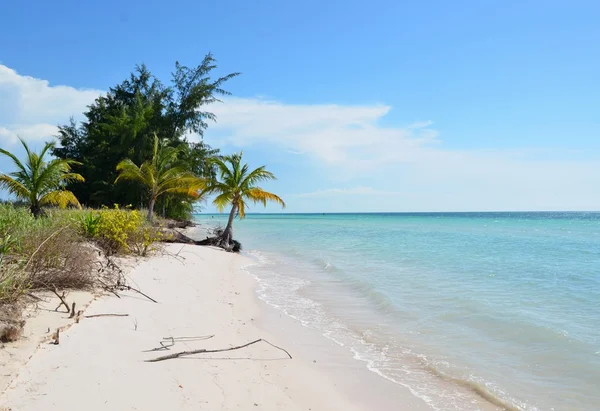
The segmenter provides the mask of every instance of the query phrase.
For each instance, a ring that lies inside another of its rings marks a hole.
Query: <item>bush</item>
[[[93,248],[85,244],[84,240],[73,225],[68,225],[57,228],[52,226],[34,229],[22,238],[21,249],[20,268],[27,276],[30,287],[34,289],[84,289],[92,287],[94,282],[94,274],[93,265],[96,259],[96,254]]]
[[[100,245],[105,251],[109,255],[117,253],[135,253],[139,255],[146,255],[150,249],[152,244],[161,240],[160,231],[147,223],[143,214],[136,210],[120,209],[116,204],[114,209],[102,208],[95,217],[86,217],[86,223],[85,230],[95,230],[96,232],[94,236]],[[95,228],[90,228],[91,224]]]

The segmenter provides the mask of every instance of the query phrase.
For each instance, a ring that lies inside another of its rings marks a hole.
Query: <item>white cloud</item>
[[[57,132],[57,124],[68,122],[71,116],[81,116],[87,105],[91,104],[102,92],[98,90],[78,89],[61,85],[51,86],[48,81],[22,75],[4,65],[0,65],[0,105],[4,108],[0,114],[0,144],[13,144],[18,136],[30,141],[38,140],[46,140]]]
[[[218,117],[217,125],[211,126],[206,136],[209,143],[223,143],[239,148],[256,146],[262,150],[266,147],[303,153],[323,168],[322,179],[314,184],[322,188],[344,182],[364,185],[348,189],[333,188],[293,196],[300,211],[310,208],[316,198],[346,197],[350,194],[364,199],[350,202],[339,202],[338,209],[415,211],[422,210],[473,210],[600,209],[600,191],[594,188],[600,186],[600,160],[569,160],[573,153],[542,148],[522,149],[455,150],[444,148],[431,121],[418,122],[405,127],[382,126],[381,121],[392,109],[388,106],[296,105],[264,100],[234,98],[210,108]],[[290,204],[290,210],[295,209],[294,204]]]
[[[246,149],[256,158],[262,156],[261,163],[272,164],[279,151],[286,161],[294,161],[296,170],[304,168],[310,176],[288,176],[276,183],[290,195],[289,211],[382,211],[459,210],[600,209],[600,162],[597,158],[586,160],[573,160],[578,154],[569,150],[553,151],[538,147],[533,149],[487,150],[451,149],[445,148],[432,121],[419,121],[404,127],[383,126],[382,121],[392,109],[386,105],[289,104],[257,98],[230,98],[209,108],[218,116],[218,122],[209,127],[205,137],[210,144]],[[8,67],[0,65],[0,147],[14,144],[17,134],[30,141],[46,140],[56,132],[56,125],[67,122],[70,116],[80,114],[102,92],[98,90],[82,90],[67,86],[54,86],[43,80],[21,75]],[[301,182],[302,192],[294,187]]]

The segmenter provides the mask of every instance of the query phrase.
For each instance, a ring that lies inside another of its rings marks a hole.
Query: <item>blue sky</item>
[[[8,1],[0,15],[0,146],[14,150],[17,133],[40,147],[57,125],[82,112],[98,93],[123,80],[137,63],[146,63],[156,76],[166,81],[176,59],[187,65],[196,65],[209,50],[218,58],[221,73],[237,71],[244,73],[227,85],[233,96],[213,109],[219,121],[206,132],[206,141],[227,151],[243,149],[250,164],[267,164],[280,178],[266,187],[284,196],[290,212],[365,211],[552,210],[600,209],[600,24],[600,3],[593,1],[417,1],[374,1],[311,1],[201,2],[127,1],[82,2]],[[9,164],[0,158],[0,170],[7,171]]]

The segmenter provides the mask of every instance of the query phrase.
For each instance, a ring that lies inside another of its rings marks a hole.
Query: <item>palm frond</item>
[[[6,188],[9,193],[14,195],[22,199],[29,199],[31,195],[30,190],[17,180],[3,173],[0,177],[0,187]]]
[[[146,177],[140,168],[134,162],[129,159],[125,159],[118,163],[116,170],[120,173],[115,180],[115,183],[122,180],[138,181],[142,182],[146,182]]]
[[[213,201],[213,203],[217,208],[219,212],[223,212],[225,208],[231,205],[232,199],[233,201],[233,196],[228,191],[217,196]]]
[[[70,191],[66,190],[55,190],[44,195],[39,200],[41,205],[55,205],[64,208],[71,205],[81,208],[81,206],[78,200],[74,194]]]
[[[280,204],[284,209],[286,205],[284,201],[278,196],[272,193],[265,191],[261,188],[257,187],[250,189],[245,193],[245,197],[251,200],[256,203],[261,202],[265,207],[269,201],[274,202]]]

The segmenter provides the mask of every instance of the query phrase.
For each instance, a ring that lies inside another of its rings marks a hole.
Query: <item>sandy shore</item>
[[[127,295],[119,299],[110,295],[93,301],[84,314],[121,313],[129,316],[87,318],[65,330],[58,345],[42,343],[37,351],[12,379],[10,386],[0,397],[0,408],[23,411],[34,410],[217,410],[373,410],[358,399],[365,397],[359,392],[349,393],[358,382],[354,371],[338,366],[340,373],[328,372],[322,358],[337,358],[319,352],[304,340],[291,337],[290,333],[303,332],[273,313],[266,315],[254,293],[255,281],[241,268],[246,262],[244,257],[205,247],[171,245],[166,247],[167,254],[153,257],[140,263],[130,274],[131,282],[160,302],[155,304],[139,296]],[[266,344],[259,343],[243,349],[223,353],[199,355],[153,363],[144,361],[158,356],[184,350],[224,348],[249,342],[262,337],[289,350],[294,357],[291,361],[284,353]],[[403,391],[376,409],[426,409],[422,404]],[[195,337],[215,335],[205,340],[186,341],[178,340],[169,351],[143,352],[159,346],[164,337]],[[270,328],[264,326],[269,316],[277,318]],[[380,397],[376,390],[370,395]]]

